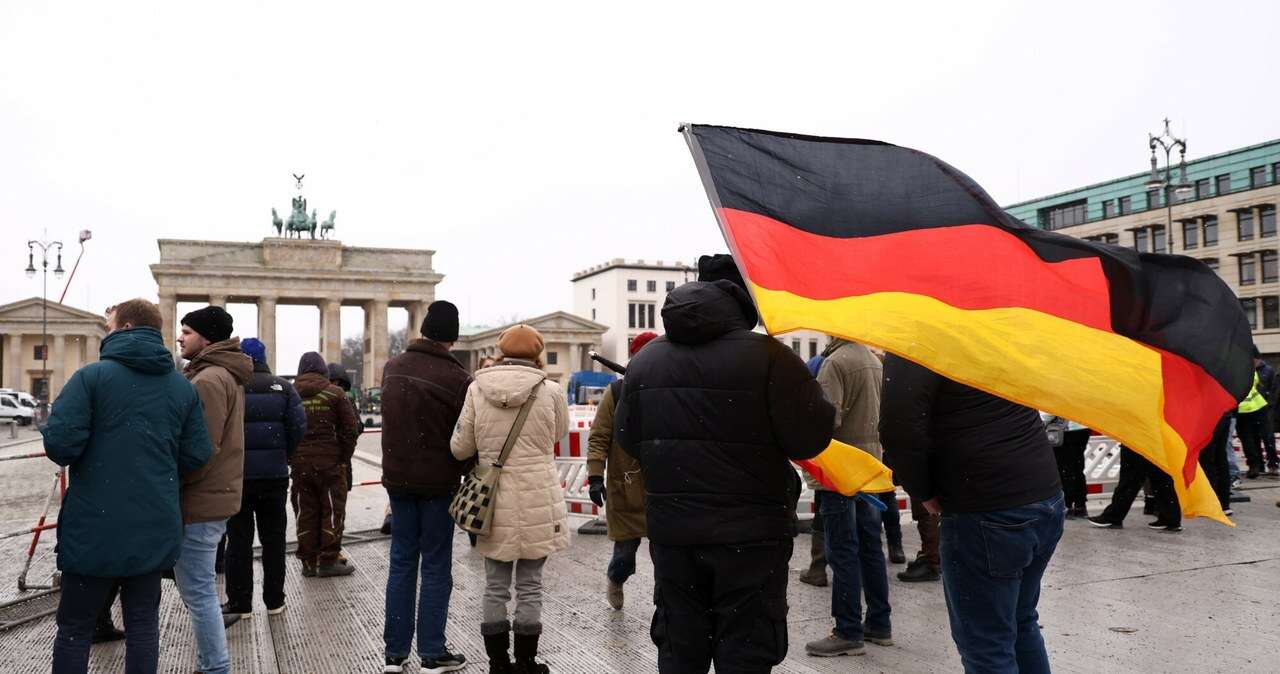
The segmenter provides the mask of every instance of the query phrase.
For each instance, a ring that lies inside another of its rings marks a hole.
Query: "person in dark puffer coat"
[[[228,598],[223,614],[252,614],[252,594],[253,586],[252,551],[255,523],[262,546],[263,581],[262,597],[270,616],[284,611],[285,544],[287,521],[286,505],[289,480],[289,459],[307,430],[307,417],[298,394],[289,382],[273,374],[268,366],[265,345],[254,337],[241,342],[241,350],[253,359],[253,374],[250,383],[245,385],[245,442],[244,481],[241,510],[227,523],[226,588]]]

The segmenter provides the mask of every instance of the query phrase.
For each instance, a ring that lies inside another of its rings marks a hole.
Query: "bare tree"
[[[341,356],[341,366],[351,374],[353,386],[359,387],[362,381],[363,359],[363,341],[361,336],[353,336],[342,339]]]
[[[406,350],[409,339],[407,326],[391,332],[389,336],[389,357],[394,357],[402,353]]]

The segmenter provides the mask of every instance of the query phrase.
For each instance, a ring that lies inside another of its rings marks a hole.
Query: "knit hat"
[[[252,358],[253,362],[266,363],[266,347],[259,339],[252,337],[241,341],[241,351]]]
[[[327,377],[331,382],[335,382],[345,391],[349,391],[352,386],[349,375],[345,369],[338,363],[329,363],[327,366]]]
[[[297,370],[297,375],[300,376],[304,374],[315,373],[328,376],[327,366],[322,356],[315,352],[306,352],[301,356]]]
[[[629,350],[629,356],[634,356],[648,343],[659,336],[654,332],[646,331],[632,338]]]
[[[544,348],[544,341],[542,336],[536,329],[524,324],[519,324],[504,331],[499,337],[497,346],[505,357],[528,360],[535,360],[539,358]]]
[[[698,281],[711,282],[718,280],[727,280],[746,290],[747,286],[732,256],[727,254],[702,255],[698,262]]]
[[[211,305],[185,314],[180,323],[190,328],[211,342],[220,342],[230,338],[233,330],[233,318],[221,307]]]
[[[428,307],[427,313],[420,328],[421,334],[428,339],[438,342],[447,343],[457,342],[459,334],[459,315],[457,307],[448,301],[433,301]]]

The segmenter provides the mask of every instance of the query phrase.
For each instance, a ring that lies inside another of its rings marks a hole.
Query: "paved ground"
[[[1237,508],[1236,530],[1204,521],[1189,522],[1181,535],[1148,531],[1135,513],[1124,531],[1099,530],[1072,520],[1046,578],[1041,605],[1042,622],[1056,672],[1280,672],[1280,656],[1273,650],[1280,635],[1280,535],[1280,483],[1259,480],[1247,486],[1255,501]],[[287,583],[289,611],[269,620],[260,604],[254,617],[229,631],[236,673],[380,672],[382,613],[389,542],[376,536],[347,548],[359,572],[342,579],[302,579],[293,563]],[[570,550],[547,563],[544,650],[554,672],[655,672],[654,650],[648,640],[652,576],[644,547],[638,576],[628,584],[628,604],[622,612],[611,611],[603,601],[603,575],[610,544],[600,536],[576,536]],[[865,657],[818,660],[803,655],[803,642],[824,635],[830,626],[828,591],[794,581],[789,589],[791,656],[776,672],[913,672],[958,671],[959,663],[948,635],[941,585],[891,583],[895,647],[869,646]],[[478,631],[483,564],[460,533],[455,539],[454,588],[448,636],[451,644],[474,661],[484,659]],[[0,531],[30,525],[39,510],[52,464],[40,459],[0,463]],[[54,626],[48,617],[0,633],[0,672],[46,672]],[[166,586],[162,603],[162,672],[191,672],[194,663],[188,620],[173,588]],[[349,510],[349,530],[372,529],[380,520],[385,497],[377,488],[362,488],[353,495]],[[0,541],[0,602],[18,595],[14,585],[28,539]],[[121,671],[122,645],[95,646],[92,672]],[[800,539],[792,565],[796,573],[808,563],[807,542]],[[39,444],[5,445],[0,441],[0,456],[34,451]],[[356,479],[377,479],[378,469],[361,462]],[[54,607],[54,596],[29,602],[25,611]],[[0,622],[11,620],[19,611],[0,608]],[[908,526],[906,547],[913,551],[918,539]],[[376,455],[375,436],[361,448]],[[45,560],[36,570],[47,574],[51,560]],[[466,671],[485,671],[476,663]]]

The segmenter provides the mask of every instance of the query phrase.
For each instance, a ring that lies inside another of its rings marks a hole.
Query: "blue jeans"
[[[621,585],[635,573],[636,567],[636,555],[641,542],[640,538],[614,542],[612,554],[606,574],[610,581],[616,584]]]
[[[829,491],[818,491],[818,507],[823,517],[825,548],[828,564],[832,571],[832,615],[835,620],[835,633],[846,640],[861,641],[865,637],[861,601],[864,594],[867,602],[865,630],[885,637],[891,634],[889,595],[886,563],[880,537],[881,522],[878,510],[863,500]]]
[[[1229,439],[1236,436],[1236,422],[1234,414],[1231,419],[1228,437],[1227,460],[1229,479],[1233,482],[1240,478],[1240,472],[1234,448]]]
[[[180,556],[174,568],[175,580],[179,593],[191,616],[197,647],[196,669],[205,674],[225,674],[230,671],[230,662],[215,573],[216,549],[226,530],[226,521],[185,524]]]
[[[452,541],[455,524],[447,512],[452,495],[432,496],[390,496],[393,523],[385,606],[384,644],[386,657],[408,657],[411,651],[416,621],[418,653],[423,661],[440,656],[445,652],[445,630],[452,587]],[[420,567],[422,585],[417,585]]]
[[[876,495],[887,508],[881,515],[886,544],[902,546],[902,534],[900,512],[896,491],[878,493]]]
[[[1022,506],[991,512],[942,514],[940,532],[941,569],[952,635],[966,672],[988,674],[1035,674],[1051,672],[1038,621],[1037,607],[1042,577],[1062,535],[1065,512],[1064,496],[1060,493],[1050,498]]]

